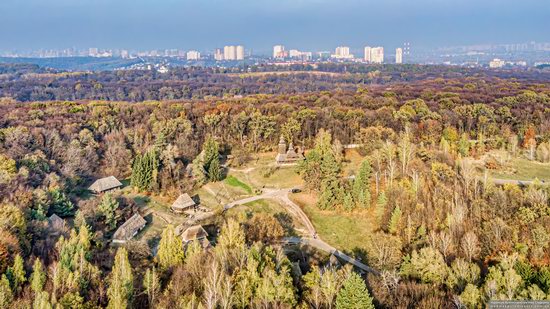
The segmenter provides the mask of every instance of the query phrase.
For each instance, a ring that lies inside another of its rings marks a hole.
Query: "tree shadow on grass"
[[[349,250],[341,251],[343,252],[347,255],[354,258],[359,261],[363,263],[363,264],[367,264],[368,259],[368,255],[367,251],[363,248],[360,248],[356,247],[350,251]]]
[[[285,235],[290,236],[298,236],[294,228],[293,220],[291,216],[289,214],[282,212],[278,213],[273,216],[276,218],[283,228],[285,232]]]
[[[133,198],[134,201],[138,207],[143,207],[150,203],[151,202],[151,198],[147,196],[137,196]]]

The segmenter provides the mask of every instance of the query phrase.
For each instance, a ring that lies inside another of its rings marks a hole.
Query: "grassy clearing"
[[[275,159],[276,153],[273,152],[257,154],[254,159],[244,166],[236,168],[230,171],[229,175],[232,175],[246,182],[252,189],[265,187],[276,188],[289,188],[302,185],[303,181],[296,171],[296,166],[275,166]]]
[[[253,185],[260,187],[287,188],[302,185],[303,181],[296,171],[296,166],[276,166],[274,163],[274,159],[276,155],[273,151],[272,153],[265,153],[259,155],[253,166],[254,168],[249,174],[249,178]]]
[[[376,228],[376,225],[370,212],[366,210],[362,211],[355,211],[351,213],[347,213],[336,211],[322,211],[314,206],[315,197],[310,194],[304,193],[291,195],[292,200],[301,206],[312,222],[319,236],[328,243],[340,250],[350,252],[356,249],[366,249],[368,240]]]
[[[241,181],[236,177],[232,175],[230,175],[223,181],[227,184],[234,187],[238,187],[241,188],[247,192],[247,193],[252,194],[252,188],[248,185],[245,183]]]
[[[346,148],[345,153],[343,168],[343,176],[346,176],[355,175],[360,166],[364,159],[364,157],[359,154],[356,149],[347,149]],[[372,166],[372,161],[371,164]]]
[[[235,180],[229,180],[230,184],[225,181],[215,182],[217,183],[209,183],[194,192],[199,196],[201,205],[202,205],[215,211],[217,210],[221,210],[224,205],[230,202],[251,196],[253,191],[251,187],[235,177]],[[230,175],[226,180],[230,179]]]
[[[272,215],[279,220],[286,230],[288,235],[296,235],[295,230],[305,230],[305,228],[298,219],[293,218],[279,202],[268,199],[263,200],[259,200],[234,207],[227,211],[226,216],[233,218],[240,222],[243,222],[252,217],[254,213],[264,213]]]
[[[510,160],[509,164],[511,168],[511,171],[502,171],[498,170],[490,172],[490,175],[495,178],[511,179],[524,180],[532,180],[536,178],[540,180],[550,181],[550,164],[531,161],[523,158],[518,158]]]
[[[284,167],[280,167],[262,168],[252,171],[250,174],[251,181],[256,184],[260,187],[285,188],[289,188],[302,185],[303,181],[296,171],[296,167],[292,166],[286,166]]]

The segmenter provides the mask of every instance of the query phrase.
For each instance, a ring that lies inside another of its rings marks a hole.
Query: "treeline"
[[[297,65],[286,67],[267,66],[247,66],[240,68],[204,68],[194,67],[190,68],[174,67],[167,73],[160,73],[154,70],[128,70],[96,72],[57,72],[27,65],[16,65],[0,64],[0,72],[5,72],[0,78],[0,97],[8,97],[20,101],[87,100],[129,101],[199,99],[211,97],[219,98],[255,94],[295,94],[338,89],[354,91],[359,87],[370,85],[382,85],[399,82],[407,82],[440,78],[451,79],[472,76],[489,79],[513,77],[532,82],[548,82],[550,74],[537,71],[529,72],[497,72],[442,66],[431,66],[409,65],[399,66],[387,65],[335,64]],[[275,74],[281,71],[287,74]]]

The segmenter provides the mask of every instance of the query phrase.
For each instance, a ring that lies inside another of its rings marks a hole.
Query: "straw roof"
[[[193,200],[189,195],[190,194],[185,193],[185,194],[180,195],[175,202],[171,205],[172,210],[177,211],[182,211],[188,208],[195,206],[196,204]]]
[[[209,235],[208,234],[201,225],[195,225],[197,226],[192,226],[186,229],[181,235],[182,238],[184,242],[187,242],[195,240],[199,240],[207,237]]]
[[[100,193],[113,189],[117,188],[122,187],[122,184],[118,179],[113,176],[109,176],[104,178],[98,179],[87,189],[96,193]]]
[[[122,225],[116,231],[113,236],[113,242],[125,242],[129,240],[135,236],[147,223],[143,217],[137,213],[136,213]]]
[[[51,229],[55,231],[60,231],[64,229],[65,227],[65,220],[59,217],[58,215],[54,214],[48,218],[48,224]]]

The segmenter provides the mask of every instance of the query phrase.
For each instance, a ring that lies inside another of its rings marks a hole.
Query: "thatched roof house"
[[[190,195],[186,193],[181,195],[180,195],[174,203],[173,203],[171,207],[172,211],[173,211],[177,213],[181,213],[185,211],[185,210],[196,206],[196,204],[194,200],[189,196]]]
[[[114,176],[111,176],[99,179],[98,179],[87,189],[97,194],[122,187],[122,183],[116,178]]]
[[[48,219],[48,227],[51,231],[53,233],[57,234],[62,232],[66,230],[66,224],[64,219],[55,214],[52,214]]]
[[[204,228],[200,225],[195,225],[197,226],[192,226],[186,229],[181,235],[184,245],[185,245],[193,241],[199,241],[202,247],[205,248],[209,246],[210,244],[207,238],[208,234]]]
[[[140,215],[136,213],[122,225],[116,231],[113,236],[113,243],[123,243],[129,240],[135,236],[139,231],[145,227],[147,223],[144,218]]]

